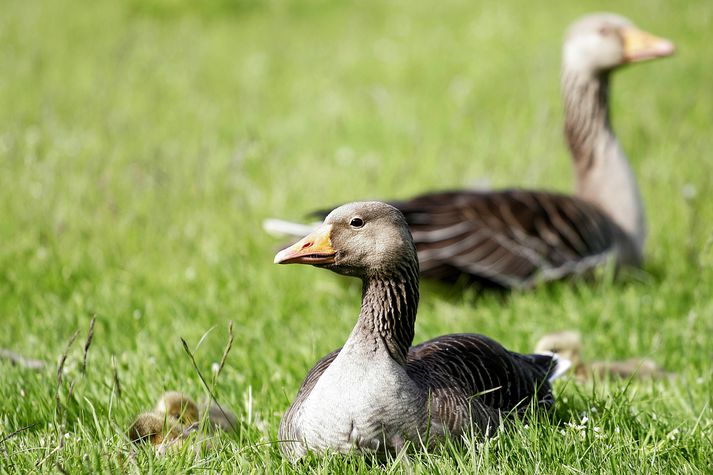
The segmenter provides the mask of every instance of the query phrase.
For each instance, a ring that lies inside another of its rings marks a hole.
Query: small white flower
[[[657,419],[656,413],[652,413],[652,418],[655,422]]]
[[[65,440],[66,440],[70,439],[71,435],[70,433],[65,433],[64,436]]]
[[[529,429],[529,425],[527,424],[525,424],[524,427],[524,429]]]
[[[615,433],[618,434],[620,433],[620,429],[617,425],[617,427],[615,427]]]
[[[48,257],[48,252],[46,248],[44,247],[39,247],[36,251],[36,258],[40,260],[44,260]]]
[[[336,161],[341,165],[346,166],[352,164],[356,158],[356,154],[354,150],[347,146],[342,146],[337,149],[335,155]]]
[[[695,198],[697,194],[697,189],[694,184],[688,183],[682,187],[682,194],[685,199],[689,200]]]
[[[560,432],[562,435],[566,435],[566,431],[563,429],[561,429]]]
[[[211,366],[211,371],[215,374],[217,374],[220,368],[220,364],[216,362],[213,362]]]
[[[597,413],[598,411],[596,407],[592,407],[590,411],[593,413]]]
[[[586,424],[588,421],[589,420],[587,416],[586,415],[582,418],[581,423],[582,425]]]

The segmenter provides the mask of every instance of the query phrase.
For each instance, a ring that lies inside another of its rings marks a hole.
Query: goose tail
[[[566,374],[572,366],[571,360],[567,359],[556,353],[550,352],[541,352],[540,355],[545,355],[550,357],[551,361],[549,369],[547,375],[547,379],[550,383]]]
[[[279,219],[270,218],[264,220],[262,224],[263,229],[268,233],[275,236],[281,236],[302,237],[314,231],[321,223],[317,222],[307,224],[291,222]]]

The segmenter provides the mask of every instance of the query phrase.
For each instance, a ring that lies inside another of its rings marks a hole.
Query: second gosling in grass
[[[596,376],[600,378],[606,377],[623,378],[663,378],[672,377],[672,373],[667,372],[658,366],[655,361],[648,358],[633,357],[625,360],[613,361],[603,361],[583,362],[582,357],[582,349],[583,345],[580,333],[572,330],[568,330],[546,335],[539,340],[536,346],[535,353],[554,353],[571,361],[575,373],[577,377],[584,380]]]

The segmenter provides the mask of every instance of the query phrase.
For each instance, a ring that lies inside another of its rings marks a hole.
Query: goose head
[[[585,16],[571,25],[566,34],[563,54],[564,68],[594,75],[604,73],[626,64],[668,56],[674,53],[675,49],[673,43],[666,39],[660,38],[639,29],[629,20],[621,16],[611,13],[599,13]]]
[[[308,264],[329,269],[340,274],[366,278],[374,275],[387,274],[402,265],[404,261],[417,264],[416,252],[408,226],[402,213],[392,206],[381,202],[358,202],[344,205],[337,208],[328,215],[320,227],[293,245],[279,252],[273,261],[278,264]]]

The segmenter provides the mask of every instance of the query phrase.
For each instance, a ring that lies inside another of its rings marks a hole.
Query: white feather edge
[[[559,354],[547,351],[542,351],[537,353],[538,354],[548,355],[552,357],[555,363],[554,369],[551,372],[548,378],[548,381],[551,382],[563,376],[572,366],[572,362],[568,359],[561,356]]]
[[[265,231],[270,234],[276,236],[283,236],[302,237],[314,231],[322,222],[315,222],[307,224],[291,222],[279,219],[269,218],[263,221],[262,226]]]

